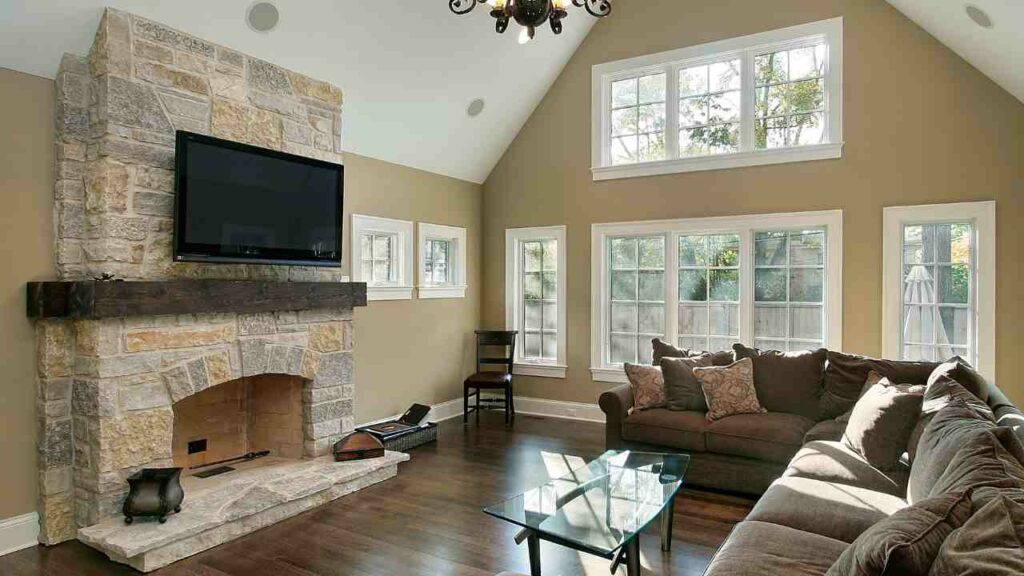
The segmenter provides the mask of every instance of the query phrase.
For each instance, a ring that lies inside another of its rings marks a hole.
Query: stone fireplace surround
[[[397,474],[397,464],[408,456],[390,453],[385,458],[356,464],[336,464],[325,457],[334,442],[353,428],[353,306],[365,305],[365,285],[352,285],[362,295],[341,306],[338,300],[305,298],[256,311],[246,302],[194,293],[193,308],[178,309],[156,299],[154,311],[117,310],[117,302],[101,313],[33,314],[30,285],[30,315],[36,317],[37,353],[40,542],[54,544],[78,537],[117,560],[147,571]],[[56,80],[55,250],[60,281],[85,281],[107,271],[136,284],[211,279],[249,281],[253,284],[340,282],[341,269],[303,267],[172,263],[174,130],[187,130],[340,163],[341,92],[338,88],[128,13],[106,9],[88,57],[64,55]],[[220,489],[187,489],[185,509],[165,524],[141,525],[130,534],[117,524],[128,476],[143,467],[172,467],[173,403],[234,379],[269,374],[302,378],[302,459],[273,470],[240,470],[236,479],[219,481]]]

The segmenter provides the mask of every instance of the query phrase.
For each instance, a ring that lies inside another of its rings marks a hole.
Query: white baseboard
[[[593,404],[553,400],[519,396],[515,396],[515,403],[516,413],[562,419],[602,423],[605,423],[605,415],[597,404]]]
[[[0,521],[0,556],[37,545],[39,532],[39,521],[37,512],[32,512]]]

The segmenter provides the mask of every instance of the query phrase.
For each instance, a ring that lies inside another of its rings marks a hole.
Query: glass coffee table
[[[565,475],[503,502],[484,508],[485,513],[524,528],[515,538],[517,545],[527,540],[532,576],[540,576],[540,541],[543,540],[613,560],[612,571],[625,562],[628,576],[640,576],[639,536],[641,531],[657,517],[661,516],[661,544],[663,550],[670,550],[674,499],[681,487],[690,459],[688,455],[624,451],[608,451],[592,462]]]

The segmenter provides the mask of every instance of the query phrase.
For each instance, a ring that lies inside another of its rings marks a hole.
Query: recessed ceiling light
[[[971,20],[981,27],[988,29],[993,27],[993,22],[990,16],[982,9],[974,5],[967,5],[965,9],[966,13]]]
[[[273,3],[265,1],[259,1],[252,4],[248,9],[246,15],[246,21],[250,28],[258,32],[268,32],[275,28],[279,21],[279,11]]]
[[[481,114],[485,107],[485,101],[481,98],[477,98],[470,103],[467,109],[467,114],[471,117],[476,117]]]

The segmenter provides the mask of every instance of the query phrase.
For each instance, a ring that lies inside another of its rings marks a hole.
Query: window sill
[[[421,286],[418,288],[419,298],[424,299],[464,298],[467,286],[463,285],[454,285],[450,286]]]
[[[596,382],[603,382],[621,384],[628,383],[628,379],[622,367],[591,367],[592,380]]]
[[[374,301],[403,300],[408,300],[412,299],[413,288],[410,286],[367,286],[367,301]]]
[[[518,375],[561,379],[565,379],[566,375],[567,367],[563,365],[523,363],[515,363],[513,369],[513,374]]]
[[[843,143],[836,143],[769,150],[761,150],[709,156],[676,159],[625,165],[598,167],[592,168],[593,180],[597,181],[701,171],[815,160],[833,159],[842,158]]]

